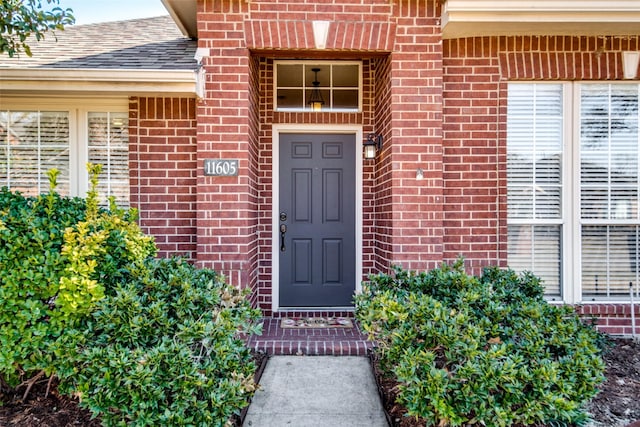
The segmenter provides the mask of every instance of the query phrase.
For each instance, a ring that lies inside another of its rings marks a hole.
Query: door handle
[[[281,224],[280,227],[280,231],[281,243],[280,248],[281,252],[284,252],[286,250],[285,243],[285,236],[287,228],[288,227],[284,224]]]

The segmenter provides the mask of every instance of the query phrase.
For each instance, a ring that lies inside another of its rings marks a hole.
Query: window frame
[[[89,178],[86,166],[89,156],[89,148],[88,139],[89,135],[88,124],[89,113],[129,113],[129,100],[125,97],[103,97],[96,99],[85,97],[64,98],[56,97],[32,97],[26,96],[16,97],[4,96],[0,102],[0,111],[31,111],[36,112],[45,111],[68,112],[69,116],[69,195],[73,197],[77,196],[85,197],[89,188]]]
[[[582,273],[582,227],[584,223],[581,212],[581,194],[582,188],[581,181],[580,122],[581,116],[580,112],[582,88],[588,85],[625,85],[634,84],[638,86],[640,98],[640,84],[636,82],[622,81],[552,81],[522,81],[508,82],[506,97],[508,101],[508,87],[512,85],[540,85],[549,84],[562,85],[563,118],[562,169],[562,219],[560,223],[562,227],[560,247],[561,276],[560,297],[548,297],[549,300],[572,304],[581,303],[629,303],[623,296],[583,298]],[[617,220],[606,219],[586,222],[589,224],[614,225],[635,225],[640,227],[640,219]],[[506,212],[507,225],[528,224],[538,225],[538,221],[517,220],[509,219]],[[505,180],[507,177],[508,163],[505,163]],[[505,134],[505,150],[508,136]],[[505,162],[508,162],[508,151]],[[510,202],[507,197],[507,207]],[[640,162],[640,149],[638,156]]]
[[[302,65],[303,69],[309,65],[329,66],[356,65],[358,68],[358,88],[357,86],[358,96],[358,104],[356,109],[348,108],[323,108],[321,112],[359,113],[363,111],[363,61],[358,61],[302,60],[273,60],[273,110],[279,112],[316,112],[304,105],[300,108],[283,108],[278,106],[278,72],[278,65],[282,64],[291,65]],[[289,89],[299,89],[303,91],[303,94],[308,90],[313,88],[305,85],[304,74],[302,77],[303,81],[301,87],[291,87],[285,86],[281,88]],[[319,89],[329,91],[332,95],[335,88],[332,80],[328,86],[323,86]],[[354,87],[348,87],[352,89],[357,89]]]
[[[572,198],[573,207],[572,224],[572,232],[579,237],[575,243],[575,255],[571,275],[576,278],[574,289],[575,293],[572,303],[629,303],[629,298],[616,296],[610,297],[600,296],[587,299],[583,297],[582,256],[582,227],[585,223],[582,218],[581,207],[581,161],[580,140],[581,98],[582,92],[581,88],[590,85],[606,85],[610,86],[635,85],[638,89],[638,94],[640,102],[640,82],[628,81],[579,81],[566,84],[571,85],[572,95],[572,112],[571,123],[573,127],[572,140],[572,177],[571,175],[573,189]],[[587,225],[617,226],[634,225],[640,227],[640,218],[624,220],[607,218],[590,221],[586,221]],[[638,129],[640,134],[640,109],[638,111],[639,118]],[[640,159],[640,146],[637,154]],[[640,172],[640,164],[637,170]],[[637,282],[634,287],[638,286]]]
[[[567,286],[573,279],[572,272],[566,267],[574,251],[572,235],[572,228],[569,224],[574,208],[571,203],[571,199],[568,195],[573,193],[572,183],[570,179],[572,155],[569,136],[573,132],[570,120],[566,120],[572,114],[567,106],[571,104],[571,97],[570,82],[526,82],[509,82],[508,87],[512,85],[560,85],[562,90],[561,100],[563,113],[562,118],[562,128],[563,140],[561,145],[562,151],[561,169],[561,198],[560,202],[561,213],[559,218],[545,219],[509,219],[506,212],[507,226],[514,225],[548,226],[556,225],[561,227],[560,235],[561,240],[559,250],[560,254],[560,283],[559,287],[560,295],[546,296],[549,301],[573,301],[575,297],[572,292]],[[507,171],[508,162],[505,166],[505,179]],[[510,199],[507,198],[507,206]],[[505,138],[505,149],[507,141]],[[507,152],[507,163],[508,161],[508,150]],[[506,121],[509,118],[505,116]]]

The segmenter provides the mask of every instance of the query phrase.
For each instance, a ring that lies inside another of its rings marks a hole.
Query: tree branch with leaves
[[[0,5],[0,54],[7,54],[12,57],[23,52],[27,55],[31,56],[30,44],[34,41],[41,41],[49,31],[64,30],[64,27],[75,23],[72,9],[59,7],[59,0],[33,0],[1,0]]]

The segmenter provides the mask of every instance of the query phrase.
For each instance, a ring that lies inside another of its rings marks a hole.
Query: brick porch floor
[[[368,350],[374,346],[362,332],[357,322],[353,319],[354,326],[350,328],[325,328],[303,329],[280,328],[281,317],[286,317],[284,314],[276,317],[263,317],[263,330],[260,336],[254,335],[248,338],[247,344],[253,351],[263,351],[270,355],[323,355],[346,356],[366,356]],[[301,317],[299,312],[290,317]],[[332,314],[322,313],[324,316]]]

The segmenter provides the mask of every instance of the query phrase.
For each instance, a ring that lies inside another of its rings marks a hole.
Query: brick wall
[[[384,219],[380,229],[385,245],[390,245],[389,258],[382,261],[383,265],[399,264],[407,268],[420,270],[434,267],[442,261],[443,216],[442,205],[442,46],[440,31],[439,2],[423,0],[411,1],[400,1],[395,4],[397,31],[394,49],[390,56],[389,77],[390,124],[386,147],[379,165],[383,172],[379,176],[379,186],[390,191],[381,201],[380,212]],[[416,180],[417,169],[423,169],[424,180]]]
[[[631,314],[631,308],[630,304],[586,304],[577,307],[577,312],[582,316],[586,318],[594,318],[598,329],[609,334],[622,335],[632,335],[633,332]],[[636,322],[635,334],[640,335],[640,303],[638,300],[634,311]]]
[[[441,210],[432,198],[441,196],[441,171],[440,134],[441,104],[439,68],[433,69],[433,60],[441,64],[436,2],[424,0],[412,1],[333,1],[320,4],[275,0],[245,2],[238,0],[216,1],[208,0],[198,6],[199,46],[209,48],[211,57],[204,60],[207,77],[205,99],[198,104],[198,167],[206,157],[233,157],[241,160],[241,175],[238,179],[198,177],[198,258],[200,265],[212,267],[232,277],[232,282],[250,286],[257,280],[256,303],[267,312],[271,306],[272,240],[272,175],[272,125],[287,123],[357,124],[363,126],[364,136],[373,131],[383,133],[390,148],[375,161],[364,164],[363,189],[364,230],[363,261],[366,274],[388,268],[394,262],[414,268],[430,265],[441,259]],[[362,113],[305,113],[273,112],[272,98],[273,70],[272,58],[289,58],[297,50],[305,52],[294,56],[310,59],[364,59],[364,104]],[[326,50],[314,50],[311,23],[314,19],[332,21]],[[427,179],[419,185],[407,183],[414,177],[418,162],[427,170]],[[384,53],[394,49],[399,50],[394,62],[387,59],[366,59],[368,55]],[[400,97],[404,107],[392,112],[393,96]],[[419,79],[426,77],[431,87],[423,91]],[[258,126],[254,108],[260,106]],[[390,196],[394,191],[405,194]]]
[[[497,43],[491,39],[463,39],[459,40],[445,40],[444,46],[443,133],[444,224],[446,232],[444,238],[444,260],[452,261],[462,254],[471,272],[479,274],[484,265],[506,264],[506,218],[503,214],[506,209],[506,178],[504,166],[506,161],[506,145],[504,141],[506,106],[506,81],[502,78]]]
[[[249,52],[245,45],[244,22],[248,6],[247,2],[236,0],[209,0],[198,3],[198,23],[199,47],[208,48],[210,55],[202,60],[206,71],[205,96],[198,104],[198,265],[212,268],[226,275],[230,283],[238,286],[255,288],[257,277],[257,229],[258,223],[257,164],[258,128],[256,104],[257,95],[256,80],[250,76],[257,71],[257,64],[251,60]],[[217,177],[203,176],[202,167],[204,160],[210,158],[239,159],[239,175],[232,177]]]
[[[141,226],[143,231],[154,236],[161,256],[180,255],[192,260],[196,259],[196,132],[195,99],[185,98],[130,98],[130,145],[129,149],[130,163],[131,205],[139,209]]]

